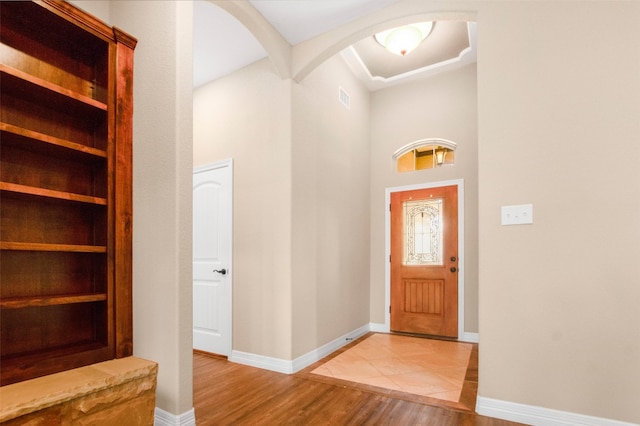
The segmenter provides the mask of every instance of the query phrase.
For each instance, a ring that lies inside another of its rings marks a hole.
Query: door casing
[[[465,271],[464,263],[465,261],[464,238],[464,179],[451,180],[425,183],[398,187],[393,187],[385,189],[385,302],[385,320],[383,332],[390,332],[390,315],[389,308],[391,304],[391,270],[390,266],[391,244],[391,222],[390,211],[391,193],[447,186],[457,186],[458,192],[458,304],[458,340],[465,340],[464,325],[464,293]]]

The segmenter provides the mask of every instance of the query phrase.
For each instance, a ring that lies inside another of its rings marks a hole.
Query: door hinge
[[[391,255],[389,255],[389,261],[391,264]]]
[[[389,204],[389,210],[391,213],[391,204]]]
[[[389,305],[389,313],[391,313],[391,305]]]

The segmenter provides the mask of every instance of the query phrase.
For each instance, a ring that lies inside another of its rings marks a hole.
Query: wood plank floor
[[[223,358],[194,353],[194,402],[196,419],[198,426],[217,425],[433,425],[451,426],[472,425],[500,426],[518,425],[512,422],[480,416],[473,412],[477,387],[477,349],[473,352],[460,404],[453,404],[433,399],[416,398],[409,394],[354,384],[324,377],[308,373],[314,368],[345,350],[347,346],[328,357],[294,375],[288,375],[229,362]]]

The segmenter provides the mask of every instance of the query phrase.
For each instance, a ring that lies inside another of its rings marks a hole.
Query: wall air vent
[[[346,108],[350,110],[350,97],[348,93],[341,87],[339,87],[339,100]]]

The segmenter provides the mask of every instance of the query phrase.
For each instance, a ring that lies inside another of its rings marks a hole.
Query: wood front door
[[[193,175],[193,347],[198,350],[227,356],[231,353],[232,284],[230,267],[231,263],[232,181],[231,165],[227,163],[222,165],[196,170]]]
[[[390,327],[392,331],[458,338],[458,186],[447,186],[391,193],[391,304]]]

